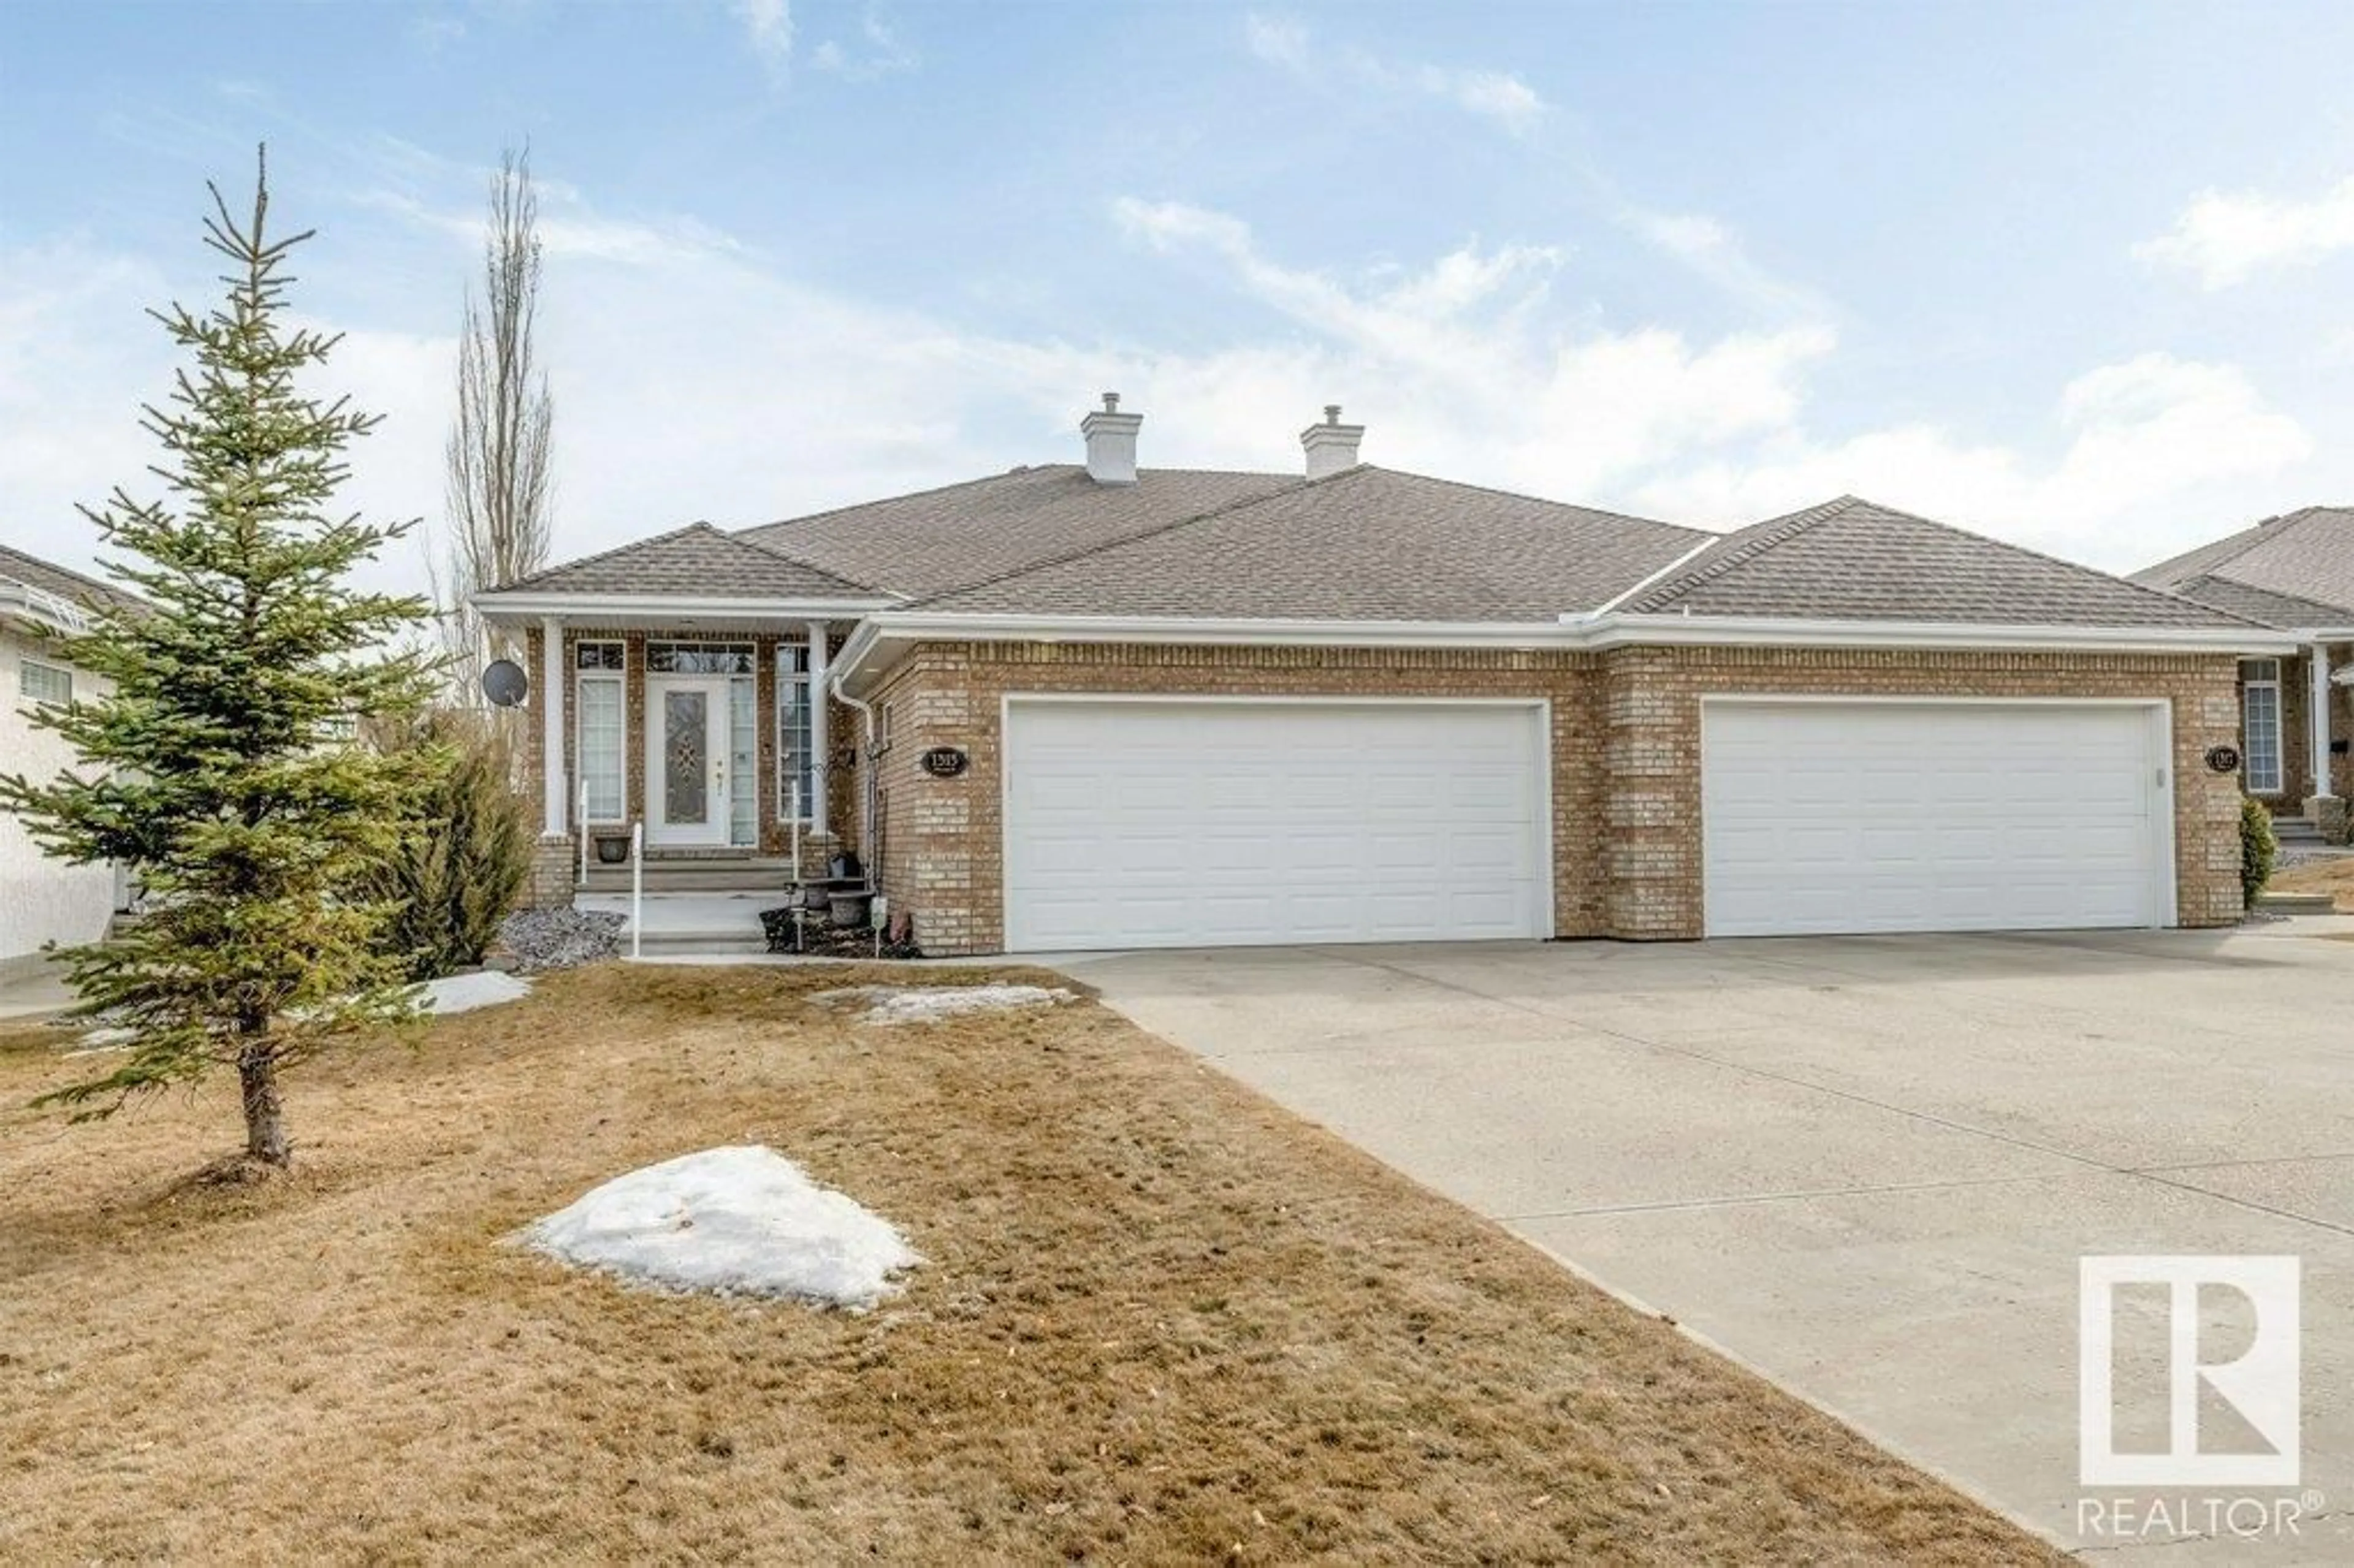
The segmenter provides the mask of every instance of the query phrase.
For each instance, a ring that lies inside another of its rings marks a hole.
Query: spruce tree
[[[410,525],[374,526],[328,510],[347,470],[340,454],[377,422],[339,398],[322,403],[297,384],[329,357],[337,337],[284,323],[287,256],[311,234],[270,239],[265,155],[249,220],[237,218],[214,185],[205,243],[228,260],[226,298],[202,316],[177,305],[151,314],[191,357],[163,408],[146,406],[142,424],[164,448],[164,501],[141,503],[119,487],[104,506],[84,509],[111,556],[106,569],[147,600],[146,611],[102,610],[59,650],[111,690],[36,716],[75,746],[82,766],[46,782],[0,778],[0,807],[18,811],[47,851],[76,863],[124,863],[153,895],[150,913],[119,938],[62,954],[85,1013],[127,1029],[131,1043],[112,1071],[42,1097],[88,1118],[108,1115],[132,1096],[234,1066],[241,1087],[248,1162],[274,1169],[291,1161],[279,1073],[327,1040],[399,1017],[408,1007],[374,938],[390,911],[352,892],[398,835],[424,763],[355,744],[360,718],[412,713],[429,686],[429,667],[413,640],[429,614],[421,599],[360,591],[350,574]]]

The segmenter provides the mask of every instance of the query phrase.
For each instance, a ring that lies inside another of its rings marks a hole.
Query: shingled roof
[[[1620,608],[1629,613],[1937,623],[2232,628],[2250,624],[2243,617],[1854,497],[1847,497],[1737,531]]]
[[[2334,626],[2354,621],[2354,507],[2313,506],[2273,518],[2131,575],[2135,581],[2223,606],[2277,626]],[[2320,619],[2300,619],[2317,607],[2328,613]],[[2235,589],[2247,609],[2231,601]]]
[[[1363,465],[1320,481],[1297,482],[1268,495],[918,601],[917,609],[960,612],[1418,621],[1553,621],[1564,612],[1595,608],[1709,537],[1699,530]]]
[[[52,564],[5,546],[0,546],[0,582],[18,584],[72,604],[92,609],[119,608],[143,612],[150,608],[146,599],[99,579]]]
[[[1077,464],[1023,468],[967,482],[750,528],[737,536],[843,577],[913,599],[937,595],[1091,549],[1099,548],[1242,503],[1300,488],[1307,481],[1294,474],[1165,469],[1141,471],[1133,485],[1102,485]]]
[[[495,593],[575,593],[688,597],[713,595],[799,600],[872,600],[885,597],[875,589],[766,548],[700,521],[657,536],[561,565],[500,587]]]

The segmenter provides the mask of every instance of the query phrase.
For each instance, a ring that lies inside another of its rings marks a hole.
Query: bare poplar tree
[[[470,288],[464,304],[458,370],[458,412],[447,444],[446,500],[450,533],[446,567],[433,575],[461,700],[476,699],[482,668],[491,658],[520,658],[519,637],[485,626],[470,603],[473,593],[523,577],[545,565],[550,546],[549,474],[553,406],[545,371],[537,364],[535,341],[542,263],[535,195],[527,147],[504,150],[490,185],[481,298]]]

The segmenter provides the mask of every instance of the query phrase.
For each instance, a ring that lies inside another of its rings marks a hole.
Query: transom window
[[[20,692],[23,696],[35,702],[49,705],[69,705],[72,700],[72,674],[69,669],[26,659],[20,662]]]
[[[2284,789],[2283,717],[2279,660],[2253,660],[2242,662],[2243,757],[2243,784],[2253,794],[2277,794]]]
[[[622,672],[625,665],[625,647],[621,641],[582,641],[576,644],[576,668],[581,671],[598,671]]]
[[[649,642],[646,651],[647,670],[652,673],[730,675],[750,675],[755,673],[754,652],[749,644],[699,644],[671,642]]]

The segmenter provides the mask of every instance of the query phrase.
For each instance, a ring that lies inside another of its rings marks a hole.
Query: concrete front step
[[[775,892],[780,898],[784,888],[795,879],[790,859],[763,857],[663,860],[648,860],[643,869],[643,886],[647,892],[711,893],[743,892]],[[582,890],[605,894],[627,894],[632,887],[632,868],[629,866],[591,863]]]
[[[765,951],[765,936],[758,920],[759,912],[783,903],[780,893],[731,892],[648,892],[639,911],[643,926],[637,944],[640,954],[739,953]],[[620,938],[622,953],[631,951],[632,898],[626,893],[583,893],[576,898],[576,907],[618,914],[625,920]]]
[[[2335,912],[2334,895],[2326,893],[2263,892],[2257,896],[2256,906],[2259,912],[2278,915],[2327,915]]]

